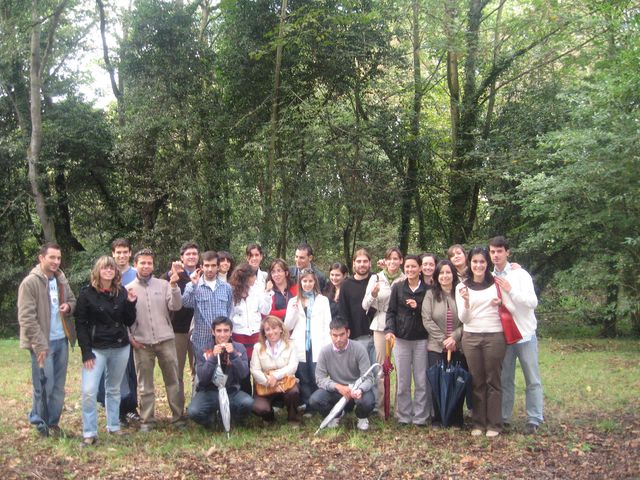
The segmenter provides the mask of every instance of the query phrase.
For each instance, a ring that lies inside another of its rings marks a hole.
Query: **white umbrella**
[[[231,418],[229,398],[226,388],[226,383],[228,375],[224,374],[221,367],[220,354],[217,355],[218,363],[213,378],[214,385],[218,388],[219,402],[219,409],[224,428],[229,438],[230,424]]]
[[[348,400],[343,396],[334,406],[329,413],[324,419],[317,430],[314,435],[317,435],[321,429],[325,428],[330,422],[340,414],[347,404]],[[357,390],[362,384],[375,367],[381,368],[381,365],[378,363],[373,363],[366,372],[353,383],[350,387],[353,390]]]

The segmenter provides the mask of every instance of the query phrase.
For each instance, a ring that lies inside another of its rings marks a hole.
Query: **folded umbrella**
[[[451,351],[448,351],[446,364],[444,360],[428,368],[427,373],[427,377],[432,389],[433,399],[440,415],[443,426],[449,426],[457,405],[464,400],[465,394],[471,382],[471,375],[457,363],[454,366],[451,362]]]
[[[39,367],[39,375],[41,387],[41,401],[40,410],[39,414],[43,422],[44,427],[40,433],[48,437],[49,433],[49,426],[48,424],[49,416],[46,387],[47,379],[45,373],[44,367]]]
[[[317,435],[321,429],[325,428],[330,422],[340,414],[347,404],[348,400],[343,396],[334,406],[329,413],[323,420],[314,435]],[[375,363],[368,367],[370,368],[349,387],[353,390],[358,389],[373,370],[376,367],[381,368],[381,365],[379,363]]]
[[[384,387],[384,395],[383,399],[384,415],[385,420],[388,420],[390,413],[390,408],[391,386],[390,375],[394,368],[394,367],[391,361],[391,354],[394,344],[393,338],[386,340],[386,353],[384,361],[382,366]]]
[[[226,388],[226,383],[228,376],[222,370],[220,359],[220,355],[218,353],[217,360],[218,358],[218,363],[212,379],[214,384],[218,389],[219,410],[223,425],[228,437],[229,437],[230,426],[231,418],[229,397]]]

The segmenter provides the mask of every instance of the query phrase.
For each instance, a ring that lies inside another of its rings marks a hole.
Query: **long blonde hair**
[[[121,274],[113,257],[109,256],[101,256],[96,261],[90,275],[90,283],[93,288],[98,291],[102,290],[100,279],[100,270],[105,267],[110,266],[116,271],[110,288],[110,294],[116,297],[120,289]]]
[[[262,320],[260,328],[259,342],[261,347],[261,351],[264,352],[266,349],[266,344],[267,340],[265,332],[265,326],[268,325],[274,328],[279,327],[282,332],[281,339],[284,343],[287,348],[289,347],[290,343],[290,338],[288,330],[285,326],[281,319],[273,315],[268,315]]]

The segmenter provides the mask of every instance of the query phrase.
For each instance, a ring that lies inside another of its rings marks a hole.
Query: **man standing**
[[[247,261],[256,272],[256,282],[252,288],[257,290],[260,292],[264,292],[266,283],[267,273],[259,268],[264,257],[262,247],[258,244],[249,244],[246,248],[246,257]]]
[[[502,388],[502,415],[503,423],[510,424],[515,396],[515,362],[518,357],[524,375],[526,386],[526,400],[527,422],[525,429],[525,434],[535,434],[543,420],[543,394],[538,362],[538,353],[536,332],[537,322],[534,311],[538,302],[531,276],[522,268],[513,268],[508,259],[510,254],[508,242],[503,236],[497,236],[489,240],[490,255],[495,267],[493,272],[497,286],[507,292],[512,300],[515,307],[513,315],[516,324],[523,338],[518,343],[507,346],[506,353],[503,361],[501,378]]]
[[[20,347],[30,350],[32,375],[32,408],[29,414],[29,420],[43,437],[52,434],[59,435],[61,431],[58,425],[64,404],[69,342],[73,347],[76,339],[75,324],[70,318],[77,302],[64,274],[59,268],[61,261],[61,248],[55,243],[46,243],[40,249],[38,259],[39,263],[20,284],[18,295],[18,319],[20,327]]]
[[[196,392],[188,409],[188,415],[194,421],[208,428],[213,426],[213,416],[219,409],[219,394],[217,386],[212,381],[220,358],[222,372],[227,375],[226,386],[230,404],[231,418],[235,421],[242,421],[251,413],[253,405],[252,397],[240,389],[240,381],[249,376],[249,369],[246,351],[242,344],[235,342],[231,339],[233,323],[228,317],[220,316],[213,320],[212,333],[214,339],[213,348],[196,354],[198,383],[196,388]]]
[[[137,273],[137,278],[126,286],[127,290],[134,289],[138,299],[136,306],[136,322],[130,327],[131,343],[135,348],[134,352],[140,401],[141,431],[148,432],[154,427],[155,396],[153,374],[157,357],[164,381],[168,402],[172,411],[172,422],[177,426],[183,426],[184,397],[180,395],[178,376],[178,366],[173,329],[171,325],[169,312],[179,310],[182,306],[181,294],[177,282],[179,278],[177,264],[173,265],[170,281],[153,277],[154,253],[147,248],[135,253],[134,263]]]
[[[194,310],[194,327],[191,338],[195,356],[200,355],[213,344],[212,329],[213,321],[219,317],[230,317],[233,309],[232,291],[229,284],[218,280],[217,276],[218,270],[218,257],[216,252],[208,251],[203,254],[201,269],[196,270],[195,274],[191,276],[191,280],[184,289],[182,297],[183,306]]]
[[[371,261],[369,253],[364,249],[360,249],[355,252],[353,259],[353,277],[348,278],[344,281],[340,292],[339,303],[339,317],[346,321],[351,335],[351,339],[361,343],[372,358],[373,348],[372,333],[370,329],[371,317],[362,307],[362,301],[365,295],[366,289],[371,273],[370,274]]]
[[[326,416],[337,402],[343,397],[348,401],[344,411],[350,411],[355,407],[355,414],[357,418],[357,428],[361,430],[368,430],[369,426],[368,418],[375,406],[375,399],[371,390],[373,383],[369,375],[357,390],[352,388],[354,382],[366,373],[370,366],[369,356],[362,345],[349,339],[350,334],[347,324],[341,318],[331,321],[330,330],[332,344],[321,348],[316,369],[316,382],[319,388],[311,396],[309,402],[312,409]],[[339,416],[331,421],[329,428],[337,427],[339,423]]]
[[[133,281],[136,277],[136,270],[129,264],[132,253],[130,243],[127,239],[121,238],[117,238],[112,242],[111,247],[112,255],[121,274],[121,283],[123,286]]]
[[[303,242],[298,245],[295,251],[295,267],[290,267],[289,269],[292,281],[296,282],[300,271],[304,269],[312,269],[318,280],[320,291],[323,292],[326,285],[326,278],[323,272],[312,263],[313,257],[313,251],[311,246]]]
[[[190,330],[194,313],[193,308],[184,305],[184,301],[181,309],[170,313],[175,339],[178,364],[178,375],[180,390],[180,395],[184,398],[184,369],[188,357],[192,379],[195,375],[194,360],[190,339]],[[191,276],[195,274],[199,261],[199,246],[194,242],[190,241],[184,243],[180,249],[180,260],[182,267],[178,271],[179,276],[178,283],[181,293],[184,293],[186,286],[191,283]],[[173,273],[171,270],[166,273],[166,280],[170,280]]]

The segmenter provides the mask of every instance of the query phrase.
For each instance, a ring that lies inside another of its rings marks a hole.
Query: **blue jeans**
[[[305,404],[307,408],[306,412],[310,412],[309,400],[311,396],[317,389],[316,379],[315,376],[316,364],[312,359],[312,349],[306,352],[306,362],[299,362],[298,367],[296,372],[296,376],[299,380],[299,386],[300,396],[299,398],[300,404]]]
[[[337,392],[331,392],[323,389],[319,389],[314,392],[309,401],[312,408],[317,411],[326,416],[334,406],[343,396]],[[375,406],[375,400],[372,390],[363,392],[361,399],[356,401],[350,400],[345,406],[344,411],[349,412],[355,407],[355,414],[357,418],[368,418]]]
[[[121,398],[120,393],[120,385],[128,363],[130,351],[130,345],[118,348],[98,349],[92,349],[95,356],[95,363],[92,371],[82,367],[82,408],[83,434],[84,438],[96,437],[98,432],[97,417],[97,394],[103,373],[105,385],[105,407],[107,419],[107,430],[111,433],[120,429],[119,415]]]
[[[502,367],[502,418],[504,423],[510,423],[515,399],[515,368],[516,358],[518,358],[525,378],[526,390],[525,398],[526,402],[527,422],[538,425],[543,422],[543,393],[538,362],[537,336],[534,334],[531,340],[527,342],[508,345]]]
[[[44,432],[48,426],[58,426],[64,403],[68,358],[68,343],[67,338],[49,341],[49,348],[44,367],[44,372],[46,379],[45,390],[47,409],[47,416],[43,411],[43,395],[40,377],[40,368],[37,362],[37,355],[30,350],[31,359],[33,394],[32,393],[32,409],[28,416],[30,423],[36,426],[39,431]]]
[[[193,397],[190,405],[187,410],[188,415],[193,421],[206,427],[212,426],[215,413],[219,410],[219,395],[218,390],[214,389],[197,391]],[[228,392],[230,407],[231,419],[235,422],[240,422],[247,418],[251,412],[253,407],[253,398],[241,389],[233,392]]]

